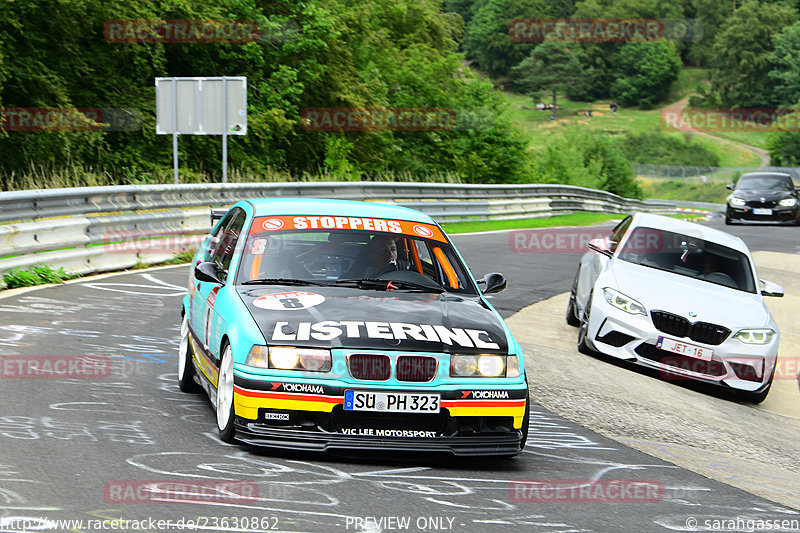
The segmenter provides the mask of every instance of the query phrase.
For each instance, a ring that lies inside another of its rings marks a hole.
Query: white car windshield
[[[692,236],[646,227],[637,227],[631,233],[618,257],[624,261],[692,278],[746,292],[755,293],[756,289],[749,258],[741,252],[714,242],[703,240]]]

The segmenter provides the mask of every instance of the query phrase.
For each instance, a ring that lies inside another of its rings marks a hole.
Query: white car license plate
[[[374,392],[345,390],[344,410],[363,411],[396,412],[403,412],[440,413],[440,394],[421,394]]]
[[[771,215],[773,214],[772,209],[766,208],[754,208],[753,210],[753,214],[756,215]]]
[[[712,360],[713,351],[712,349],[706,348],[664,337],[658,337],[657,347],[663,350],[682,355],[708,361]]]

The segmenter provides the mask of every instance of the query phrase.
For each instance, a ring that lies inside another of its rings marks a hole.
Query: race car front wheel
[[[184,315],[181,322],[180,338],[178,360],[178,382],[180,390],[187,393],[195,393],[201,390],[194,378],[196,372],[192,358],[192,354],[190,345],[188,321]]]
[[[579,326],[577,347],[580,352],[587,355],[591,355],[595,352],[588,346],[587,339],[589,323],[593,293],[590,293]]]
[[[576,314],[576,297],[578,281],[578,277],[579,273],[576,273],[573,283],[569,298],[566,314],[566,320],[567,324],[574,327],[578,327],[580,325],[580,321]]]
[[[224,349],[220,365],[218,377],[216,398],[217,424],[220,438],[223,442],[232,443],[235,441],[234,414],[234,381],[232,351],[230,345],[226,345]]]

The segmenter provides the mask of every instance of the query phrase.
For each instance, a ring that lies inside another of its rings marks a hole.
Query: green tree
[[[712,90],[719,94],[722,104],[727,107],[741,107],[746,108],[767,107],[773,104],[772,82],[768,75],[772,67],[769,58],[773,48],[773,35],[795,22],[796,16],[793,10],[783,5],[750,1],[744,3],[723,25],[715,38],[712,49],[711,72]]]
[[[700,20],[702,35],[695,41],[689,44],[688,59],[697,66],[707,66],[711,64],[713,56],[712,51],[714,40],[720,28],[733,13],[732,4],[718,0],[691,0],[691,18]]]
[[[786,27],[773,38],[774,48],[768,55],[768,60],[772,68],[767,75],[772,83],[773,98],[776,103],[786,106],[796,105],[800,99],[800,22],[796,22],[792,25]]]
[[[544,0],[487,0],[480,5],[467,26],[464,43],[464,50],[468,59],[473,60],[479,68],[493,77],[507,76],[510,69],[526,57],[532,48],[530,43],[513,41],[509,35],[509,24],[512,20],[520,18],[541,18],[549,16],[547,4]]]
[[[793,167],[800,166],[800,131],[783,131],[770,134],[767,140],[767,147],[770,157],[770,164],[777,166],[782,166]]]
[[[665,99],[669,92],[671,84],[677,79],[681,66],[680,58],[673,44],[668,41],[656,41],[652,42],[631,42],[624,45],[617,56],[614,71],[616,80],[612,84],[610,90],[611,96],[625,106],[636,105],[646,108],[652,108],[659,102]]]
[[[526,93],[536,99],[542,90],[547,90],[552,94],[553,116],[557,114],[557,92],[564,91],[577,84],[586,74],[580,60],[580,47],[575,44],[555,41],[547,41],[538,45],[532,52],[530,56],[526,58],[516,67],[512,71],[515,83],[519,87]]]

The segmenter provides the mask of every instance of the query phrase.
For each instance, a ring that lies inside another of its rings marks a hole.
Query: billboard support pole
[[[224,130],[222,134],[222,183],[227,183],[227,146],[228,128],[227,109],[228,105],[227,96],[227,79],[224,75],[222,78],[222,102],[223,107],[222,112]]]
[[[177,80],[173,78],[172,83],[173,120],[173,126],[174,130],[173,135],[173,159],[174,181],[175,184],[179,184],[179,174],[178,151],[178,138],[177,115]]]

